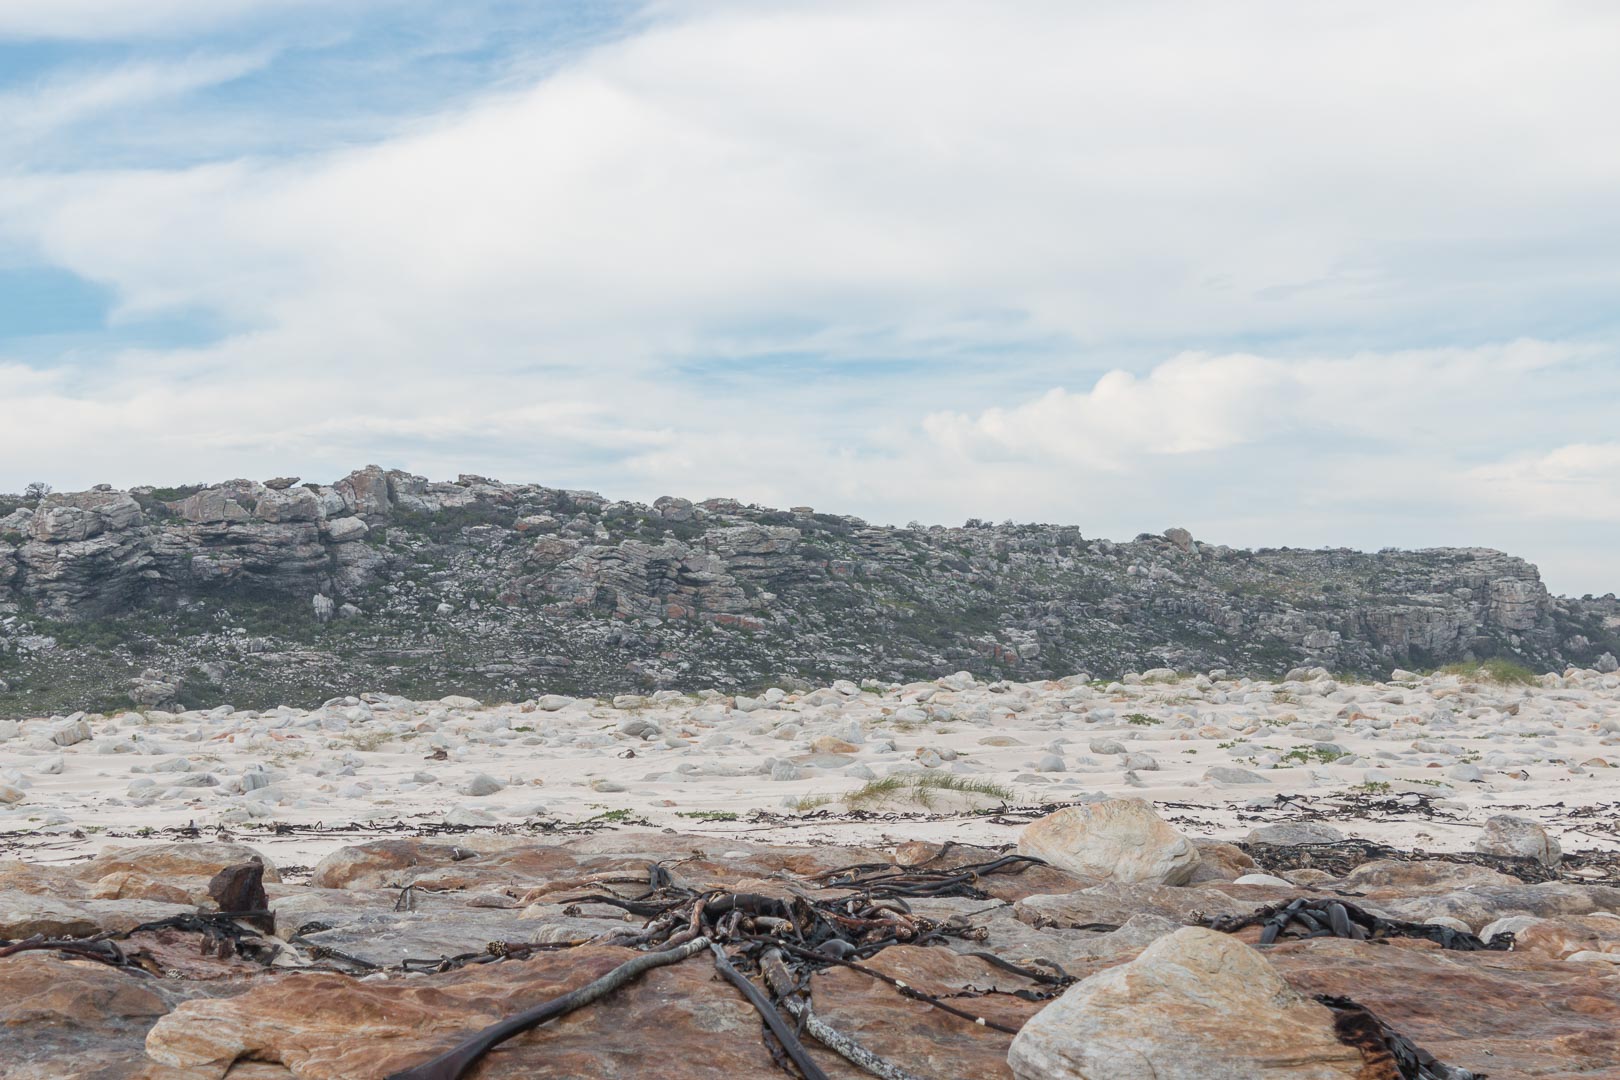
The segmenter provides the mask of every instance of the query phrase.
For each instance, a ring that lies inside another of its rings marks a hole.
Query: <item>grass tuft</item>
[[[843,800],[850,809],[861,809],[891,801],[916,803],[926,809],[933,807],[940,793],[949,792],[981,795],[1009,802],[1014,795],[1010,788],[992,781],[966,778],[950,774],[935,773],[896,774],[873,780],[861,788],[846,795]]]

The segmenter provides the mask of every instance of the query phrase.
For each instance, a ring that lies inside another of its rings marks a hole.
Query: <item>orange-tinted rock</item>
[[[0,1075],[9,1080],[122,1080],[139,1074],[146,1059],[143,1048],[145,1033],[183,992],[161,980],[144,979],[92,961],[69,961],[44,952],[27,952],[0,959]],[[184,1076],[161,1080],[191,1080]]]
[[[872,1052],[923,1078],[971,1077],[975,1080],[1011,1080],[1005,1058],[1012,1036],[906,998],[893,985],[846,968],[830,968],[813,976],[810,989],[816,1013],[825,1021]],[[999,996],[951,999],[950,1005],[1016,1029],[1043,1006],[1013,997]],[[866,1076],[862,1073],[839,1071],[833,1075]],[[934,971],[935,980],[945,975],[942,969]]]
[[[231,999],[187,1002],[157,1023],[147,1038],[147,1054],[160,1064],[191,1069],[218,1080],[242,1057],[282,1063],[303,1080],[373,1080],[436,1055],[482,1027],[595,979],[634,954],[624,949],[588,947],[437,976],[364,983],[335,974],[292,974]],[[642,1078],[654,1073],[669,1080],[770,1076],[775,1069],[761,1039],[758,1015],[734,989],[713,979],[713,966],[703,957],[654,971],[595,1004],[508,1042],[469,1075],[478,1078]]]
[[[89,890],[91,897],[98,899],[143,899],[183,905],[196,905],[200,899],[191,891],[170,881],[156,880],[142,873],[125,870],[112,872],[91,884]],[[207,897],[205,888],[201,900],[206,901]]]
[[[1604,915],[1560,916],[1538,921],[1515,934],[1514,952],[1551,959],[1566,959],[1580,952],[1620,954],[1620,919]]]
[[[1257,865],[1253,858],[1236,845],[1204,839],[1194,839],[1193,843],[1199,852],[1200,860],[1187,884],[1192,885],[1213,881],[1230,881],[1245,874],[1255,872]]]
[[[206,895],[206,881],[226,867],[258,858],[265,864],[265,882],[280,882],[280,877],[272,862],[254,849],[245,845],[222,842],[179,842],[109,848],[88,862],[74,866],[74,874],[83,881],[94,882],[115,873],[135,873],[154,880],[169,880],[200,877],[204,880],[203,894]]]
[[[1386,1023],[1447,1064],[1498,1077],[1534,1077],[1538,1080],[1586,1080],[1598,1076],[1620,1076],[1620,975],[1608,965],[1554,961],[1515,952],[1448,952],[1426,942],[1379,944],[1326,938],[1275,945],[1264,950],[1266,957],[1287,982],[1303,992],[1349,996],[1377,1014]]]

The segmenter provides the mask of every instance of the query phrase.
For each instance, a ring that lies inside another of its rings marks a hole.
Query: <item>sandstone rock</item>
[[[1483,854],[1502,855],[1535,859],[1549,866],[1557,866],[1561,857],[1561,849],[1557,840],[1549,836],[1540,824],[1529,819],[1507,815],[1497,815],[1486,820],[1484,832],[1475,845],[1475,850]]]
[[[1151,944],[1135,960],[1084,979],[1028,1022],[1014,1039],[1007,1059],[1017,1080],[1253,1080],[1266,1076],[1299,1080],[1355,1080],[1364,1076],[1362,1054],[1337,1040],[1330,1011],[1290,988],[1255,950],[1228,935],[1189,926]]]
[[[1025,826],[1019,837],[1018,852],[1037,857],[1078,876],[1124,883],[1144,882],[1177,885],[1189,880],[1198,864],[1198,851],[1191,841],[1164,822],[1143,799],[1116,799],[1065,808]]]
[[[1213,881],[1230,881],[1253,870],[1256,866],[1254,859],[1236,845],[1205,839],[1194,838],[1193,842],[1199,853],[1199,863],[1186,884],[1196,884]]]
[[[1515,937],[1514,950],[1523,954],[1558,960],[1568,959],[1578,953],[1585,952],[1620,955],[1620,919],[1607,915],[1563,916],[1536,920],[1525,926],[1514,928]]]
[[[158,1021],[145,1040],[148,1057],[162,1065],[193,1070],[187,1079],[224,1078],[237,1060],[255,1058],[281,1062],[298,1076],[319,1080],[374,1080],[432,1057],[462,1037],[535,1003],[569,992],[634,955],[623,948],[585,947],[540,955],[524,962],[483,966],[401,982],[362,983],[338,974],[290,975],[227,999],[188,1001]],[[588,1077],[616,1080],[647,1076],[648,1061],[657,1061],[659,1076],[682,1080],[722,1076],[768,1076],[774,1065],[760,1038],[758,1016],[740,995],[714,982],[712,965],[697,960],[653,971],[588,1008],[505,1044],[498,1053],[500,1073],[537,1077]],[[683,1032],[694,1039],[689,1046],[682,1044]]]
[[[1529,1077],[1570,1080],[1592,1076],[1620,1075],[1620,975],[1610,966],[1551,960],[1517,951],[1460,954],[1431,947],[1368,948],[1361,942],[1324,938],[1277,944],[1266,949],[1266,959],[1290,985],[1305,994],[1347,995],[1375,1012],[1386,1023],[1449,1065],[1497,1077]]]
[[[260,861],[265,867],[264,881],[274,883],[282,880],[274,864],[257,850],[246,845],[216,841],[188,843],[162,843],[108,848],[91,860],[73,867],[73,871],[82,881],[99,881],[114,873],[132,873],[154,879],[166,880],[202,878],[206,893],[206,881],[225,868],[251,861]]]
[[[166,980],[134,978],[128,973],[101,964],[69,961],[44,952],[27,952],[0,961],[0,1074],[11,1080],[107,1080],[140,1076],[147,1062],[143,1041],[150,1026],[188,993]]]
[[[144,923],[195,912],[195,906],[142,900],[70,900],[29,893],[6,891],[0,893],[0,939],[20,940],[38,934],[48,937],[86,937],[107,931],[124,932]]]

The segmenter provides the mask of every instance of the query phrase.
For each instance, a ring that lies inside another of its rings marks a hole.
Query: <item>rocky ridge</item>
[[[283,478],[166,490],[142,488],[0,498],[0,713],[137,705],[264,705],[324,699],[335,687],[517,698],[535,693],[722,686],[743,689],[775,679],[925,678],[960,669],[991,677],[1041,678],[1083,669],[1113,676],[1136,667],[1211,668],[1269,677],[1302,665],[1365,674],[1496,655],[1552,671],[1573,664],[1608,668],[1620,646],[1620,603],[1551,597],[1528,562],[1483,548],[1386,551],[1239,549],[1199,541],[1178,527],[1123,543],[1083,537],[1075,526],[970,522],[964,528],[875,526],[850,516],[666,497],[648,506],[594,494],[464,476],[449,483],[370,466],[327,486]]]

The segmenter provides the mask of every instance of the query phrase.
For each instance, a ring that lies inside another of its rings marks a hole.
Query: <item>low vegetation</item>
[[[1458,676],[1477,681],[1488,681],[1506,685],[1539,685],[1539,676],[1531,668],[1514,661],[1498,658],[1474,662],[1450,664],[1438,669],[1438,673]]]
[[[845,796],[842,801],[851,809],[867,809],[884,804],[911,803],[930,810],[946,792],[983,796],[1008,803],[1013,797],[1012,789],[990,781],[966,778],[950,774],[930,772],[894,775],[876,779]]]

